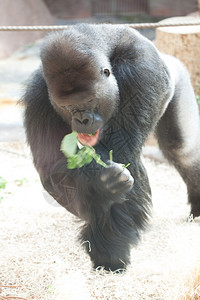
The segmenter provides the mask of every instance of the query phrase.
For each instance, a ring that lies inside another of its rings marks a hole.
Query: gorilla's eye
[[[110,76],[110,70],[106,68],[104,69],[103,70],[104,74],[108,77]]]

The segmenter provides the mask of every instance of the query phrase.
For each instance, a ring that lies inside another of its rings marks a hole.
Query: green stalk
[[[110,150],[109,155],[110,161],[113,162],[113,150]]]

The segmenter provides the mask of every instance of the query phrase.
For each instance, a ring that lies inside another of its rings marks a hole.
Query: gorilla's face
[[[88,140],[90,145],[95,145],[100,137],[101,130],[112,116],[118,106],[119,100],[119,92],[117,82],[112,72],[111,65],[107,58],[89,49],[86,51],[77,50],[77,47],[71,48],[65,45],[65,49],[63,49],[63,45],[60,45],[60,53],[58,44],[56,48],[57,56],[55,53],[55,48],[53,42],[47,49],[43,49],[41,56],[42,60],[44,78],[47,84],[50,98],[53,106],[66,122],[71,123],[72,130],[82,134],[83,139]]]

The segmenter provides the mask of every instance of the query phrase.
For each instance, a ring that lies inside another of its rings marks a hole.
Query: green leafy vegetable
[[[5,189],[7,182],[3,177],[0,177],[0,189]]]
[[[69,169],[80,168],[86,164],[88,164],[92,161],[93,157],[90,154],[88,147],[83,147],[82,149],[78,150],[77,154],[71,155],[73,156],[68,157],[68,162],[67,166]]]
[[[16,179],[15,182],[17,186],[22,186],[28,184],[28,182],[27,178],[23,178],[19,179]]]
[[[92,134],[88,134],[88,136],[92,136],[96,134],[94,133]]]
[[[96,153],[94,148],[91,146],[85,146],[80,149],[77,152],[77,145],[78,141],[77,132],[73,132],[70,134],[66,135],[63,139],[61,143],[61,150],[63,153],[68,159],[68,163],[67,165],[68,169],[80,168],[86,164],[89,164],[93,158],[96,162],[104,167],[108,166],[101,160],[100,155]]]
[[[106,163],[101,160],[100,155],[95,152],[95,149],[91,146],[84,146],[80,149],[77,151],[78,136],[77,132],[74,131],[70,134],[66,135],[63,139],[61,143],[61,147],[60,149],[67,158],[68,162],[67,164],[67,168],[70,169],[80,168],[87,164],[91,163],[92,159],[94,159],[97,163],[106,168],[107,167]],[[113,159],[113,153],[112,149],[109,153],[110,160],[112,163]],[[131,164],[127,164],[126,167],[124,164],[124,168],[126,168]]]
[[[126,168],[131,165],[130,164],[130,163],[127,164],[122,166],[125,168]]]
[[[65,135],[65,136],[62,141],[61,144],[61,150],[64,154],[66,157],[70,157],[74,155],[75,155],[75,154],[77,150],[77,144],[78,140],[77,136],[77,132],[73,131],[71,134]]]
[[[113,162],[113,150],[110,150],[109,155],[110,161]]]

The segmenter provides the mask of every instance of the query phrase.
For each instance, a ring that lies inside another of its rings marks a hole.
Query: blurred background
[[[8,25],[67,25],[74,24],[78,22],[97,23],[125,23],[156,22],[171,17],[192,15],[194,17],[199,17],[200,0],[99,0],[19,0],[15,1],[11,0],[0,1],[0,26]],[[45,31],[0,31],[0,142],[6,142],[11,140],[24,141],[24,136],[22,120],[22,110],[15,106],[22,94],[26,85],[26,82],[30,75],[40,64],[40,47],[42,38],[48,33]],[[184,52],[181,47],[182,35],[176,49],[171,49],[171,54],[176,55],[181,59],[181,55],[185,53],[184,63],[193,70],[196,68],[195,72],[191,72],[192,76],[194,75],[194,87],[196,88],[200,79],[198,65],[197,52],[191,52],[191,48],[200,49],[200,33],[194,48],[190,43],[183,41]],[[150,40],[155,41],[155,29],[150,28],[138,30]],[[174,43],[172,37],[165,38],[161,33],[160,41],[166,41],[163,52],[169,51],[169,43],[173,47]],[[192,32],[191,41],[195,40]],[[186,42],[189,48],[185,47]]]
[[[11,0],[0,1],[0,25],[43,25],[66,24],[72,24],[78,21],[93,22],[127,23],[156,21],[167,17],[178,16],[183,16],[198,11],[198,3],[200,0],[119,0],[37,0],[19,0],[15,1]],[[42,32],[0,32],[0,59],[7,57],[9,55],[14,51],[25,44],[32,42],[46,34]]]

